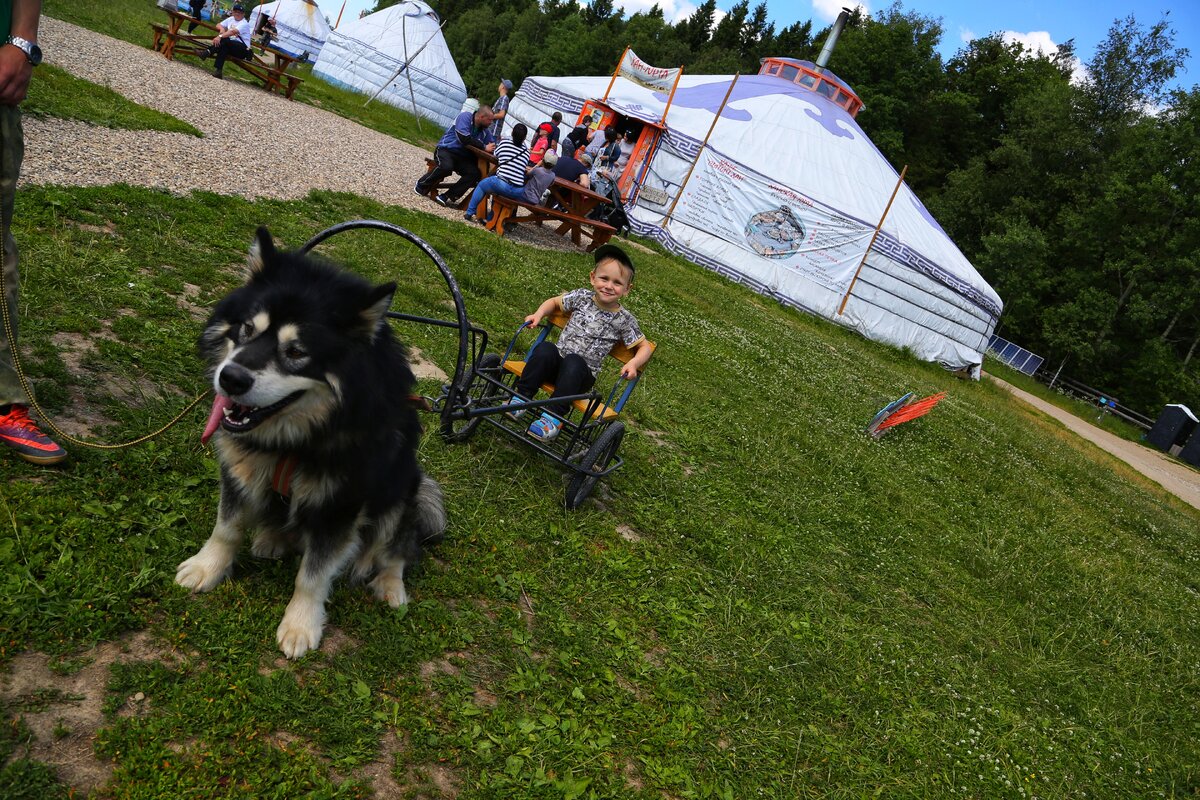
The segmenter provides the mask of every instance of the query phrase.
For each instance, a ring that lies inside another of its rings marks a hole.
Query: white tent
[[[872,339],[911,349],[919,357],[954,369],[969,368],[976,376],[1002,308],[1001,301],[906,185],[901,187],[872,246],[870,241],[900,177],[847,112],[821,95],[782,78],[766,75],[742,76],[735,85],[705,147],[701,147],[734,77],[683,75],[649,160],[635,156],[622,182],[631,229],[704,266],[783,303],[836,321]],[[612,77],[527,77],[510,105],[505,128],[522,121],[532,127],[557,110],[564,114],[564,132],[572,127],[588,102],[602,100]],[[662,120],[669,93],[647,88],[623,77],[617,77],[603,105],[628,118],[656,124]],[[837,313],[864,254],[867,258],[842,314]]]
[[[279,36],[272,40],[272,46],[296,56],[308,54],[306,60],[310,62],[315,61],[330,33],[330,27],[314,0],[276,0],[259,5],[251,11],[250,21],[256,31],[261,15],[265,14],[274,20]]]
[[[314,74],[331,83],[369,94],[383,101],[445,125],[450,125],[466,98],[466,89],[440,30],[441,21],[429,6],[418,0],[405,0],[398,4],[353,21],[345,22],[331,34],[314,67]]]

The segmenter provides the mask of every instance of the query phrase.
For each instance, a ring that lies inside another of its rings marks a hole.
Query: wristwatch
[[[42,62],[42,52],[39,46],[35,43],[18,36],[9,36],[4,43],[16,46],[24,52],[29,63],[36,67]]]

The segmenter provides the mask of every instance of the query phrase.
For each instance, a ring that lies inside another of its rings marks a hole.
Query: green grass
[[[42,64],[30,84],[28,97],[22,106],[24,113],[33,116],[46,116],[78,120],[103,127],[136,130],[153,130],[184,133],[199,137],[201,132],[191,125],[177,118],[132,102],[108,88],[73,76],[69,73],[50,64]]]
[[[311,65],[297,65],[292,69],[304,78],[294,96],[295,101],[310,104],[352,120],[374,130],[423,147],[432,147],[444,132],[439,126],[382,102],[375,101],[364,107],[367,96],[331,85],[312,75]],[[166,22],[166,15],[150,0],[106,0],[102,3],[80,2],[76,0],[44,0],[42,14],[144,47],[149,48],[152,38],[148,22]],[[250,83],[255,80],[241,69],[230,69],[225,72],[226,79]],[[180,57],[180,68],[202,63],[192,57]],[[46,56],[53,62],[53,53]]]
[[[666,797],[1176,797],[1200,791],[1200,601],[1195,538],[1200,514],[1054,425],[1012,413],[1012,398],[992,385],[958,382],[939,369],[784,308],[676,258],[637,252],[638,280],[628,304],[660,347],[629,407],[623,466],[578,513],[562,510],[563,473],[485,426],[469,444],[445,445],[432,429],[421,444],[421,462],[446,488],[450,536],[408,585],[414,600],[403,614],[378,607],[362,588],[339,584],[330,605],[333,632],[323,649],[293,664],[281,661],[272,636],[291,591],[296,564],[241,559],[233,580],[200,597],[173,585],[174,568],[206,539],[216,514],[217,466],[198,438],[203,412],[149,444],[116,453],[73,447],[70,465],[57,471],[0,458],[0,664],[32,649],[48,653],[67,677],[87,667],[91,646],[148,630],[157,650],[109,667],[93,751],[113,769],[104,797],[356,797],[388,775],[402,796],[479,798]],[[86,407],[113,420],[103,439],[130,439],[167,418],[206,383],[193,349],[200,324],[180,298],[206,308],[233,286],[255,225],[266,222],[285,245],[296,246],[325,226],[360,215],[410,227],[444,255],[462,288],[470,317],[500,344],[545,295],[585,284],[589,257],[527,249],[474,228],[344,195],[317,193],[300,202],[248,201],[202,193],[183,198],[125,187],[68,190],[30,187],[19,194],[15,234],[22,247],[22,352],[43,401],[58,416]],[[446,317],[448,294],[429,263],[381,232],[335,236],[325,252],[377,280],[398,280],[397,309]],[[32,798],[55,794],[53,767],[23,755],[33,715],[71,708],[71,692],[54,685],[6,706],[0,784]],[[863,431],[876,410],[906,391],[942,391],[950,394],[933,412],[874,442]],[[405,324],[399,333],[445,365],[453,338],[440,330]],[[71,367],[67,343],[92,343]]]
[[[1101,429],[1132,442],[1144,443],[1146,431],[1110,413],[1103,412],[1097,405],[1048,386],[988,356],[985,360],[984,370],[1006,382],[1097,426]]]

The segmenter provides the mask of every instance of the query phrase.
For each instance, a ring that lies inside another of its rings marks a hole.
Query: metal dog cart
[[[525,349],[517,346],[528,325],[522,323],[513,335],[503,356],[487,352],[488,332],[469,324],[461,291],[441,255],[418,236],[394,224],[376,220],[355,220],[336,225],[317,234],[300,249],[305,254],[334,235],[351,230],[371,229],[396,234],[421,250],[437,266],[453,299],[456,318],[448,320],[388,311],[388,318],[457,330],[458,348],[454,371],[448,383],[443,385],[440,396],[431,400],[430,409],[440,417],[440,432],[446,442],[464,442],[473,436],[481,422],[485,421],[559,464],[571,473],[564,499],[567,509],[575,509],[585,501],[599,481],[625,463],[617,453],[626,429],[618,416],[642,376],[627,380],[618,376],[608,392],[595,391],[558,398],[513,402],[514,386],[526,362],[512,356],[523,354],[526,359],[533,349],[567,321],[566,314],[550,315]],[[548,443],[525,435],[530,417],[552,402],[569,402],[569,409],[558,437]],[[632,351],[618,344],[610,355],[625,363],[632,355]],[[508,413],[523,410],[530,411],[520,420],[513,420]]]

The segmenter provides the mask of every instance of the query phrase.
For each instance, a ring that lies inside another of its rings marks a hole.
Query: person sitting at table
[[[585,152],[580,152],[578,159],[571,156],[563,155],[559,158],[554,170],[556,176],[564,180],[577,183],[586,189],[590,187],[589,171],[593,161],[592,157]]]
[[[469,150],[471,146],[491,152],[495,146],[488,131],[493,119],[491,106],[481,106],[475,111],[462,111],[438,142],[434,152],[435,166],[416,182],[415,190],[418,195],[427,196],[430,190],[436,188],[443,179],[456,172],[461,177],[442,194],[433,199],[442,206],[457,206],[466,192],[474,188],[481,178],[476,155]]]
[[[558,155],[552,151],[547,151],[538,165],[527,169],[523,198],[525,202],[536,205],[542,204],[543,198],[555,178],[554,168],[558,161]]]
[[[480,204],[489,193],[516,200],[523,200],[529,149],[524,144],[528,130],[526,125],[519,123],[511,129],[511,140],[498,142],[494,151],[498,167],[495,174],[484,179],[477,184],[468,202],[464,217],[469,223],[491,219],[491,213],[479,213]]]
[[[243,59],[249,56],[252,31],[251,25],[245,14],[243,6],[236,2],[231,9],[232,16],[222,21],[218,26],[217,36],[213,38],[212,45],[200,54],[202,60],[215,54],[213,77],[223,78],[223,63],[231,56],[238,59]]]
[[[201,14],[206,4],[206,0],[189,0],[191,15],[195,20],[188,25],[187,31],[190,35],[194,31],[201,19]]]

